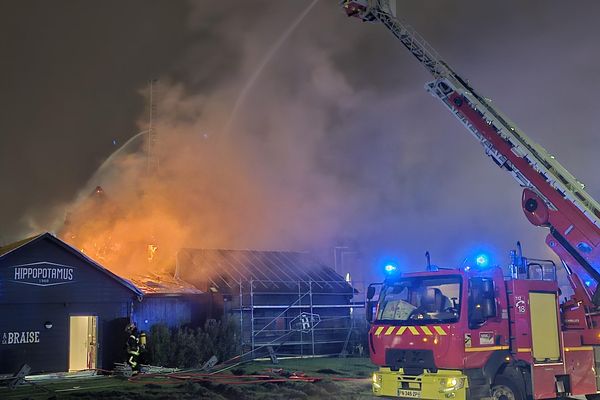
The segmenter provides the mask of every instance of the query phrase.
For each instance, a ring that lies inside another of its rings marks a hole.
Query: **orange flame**
[[[60,235],[63,239],[118,275],[128,278],[148,272],[165,272],[174,270],[175,256],[185,237],[185,231],[168,208],[168,202],[150,194],[143,195],[126,204],[118,204],[97,187],[90,197],[76,205],[67,217],[64,228]]]

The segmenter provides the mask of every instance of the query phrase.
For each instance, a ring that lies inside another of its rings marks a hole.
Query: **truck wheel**
[[[503,376],[497,376],[491,390],[492,394],[492,398],[495,400],[525,400],[521,390],[509,379]]]

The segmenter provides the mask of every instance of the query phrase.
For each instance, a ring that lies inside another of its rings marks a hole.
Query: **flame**
[[[148,257],[148,261],[152,262],[155,257],[155,254],[159,247],[153,244],[148,244],[148,253],[147,251]]]
[[[123,203],[112,198],[101,188],[96,188],[90,196],[77,204],[68,214],[63,230],[58,234],[61,238],[118,275],[129,278],[150,272],[173,272],[176,253],[185,239],[186,231],[176,218],[167,201],[152,193],[143,194]]]

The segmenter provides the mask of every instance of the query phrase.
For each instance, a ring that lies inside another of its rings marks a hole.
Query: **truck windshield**
[[[410,324],[425,324],[435,322],[457,322],[460,315],[461,276],[447,276],[445,277],[424,277],[406,278],[385,286],[381,292],[377,316],[377,321],[400,322]]]

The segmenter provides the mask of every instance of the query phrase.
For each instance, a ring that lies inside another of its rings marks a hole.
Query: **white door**
[[[69,371],[76,371],[96,368],[97,350],[97,316],[70,316],[70,336],[69,359]]]

